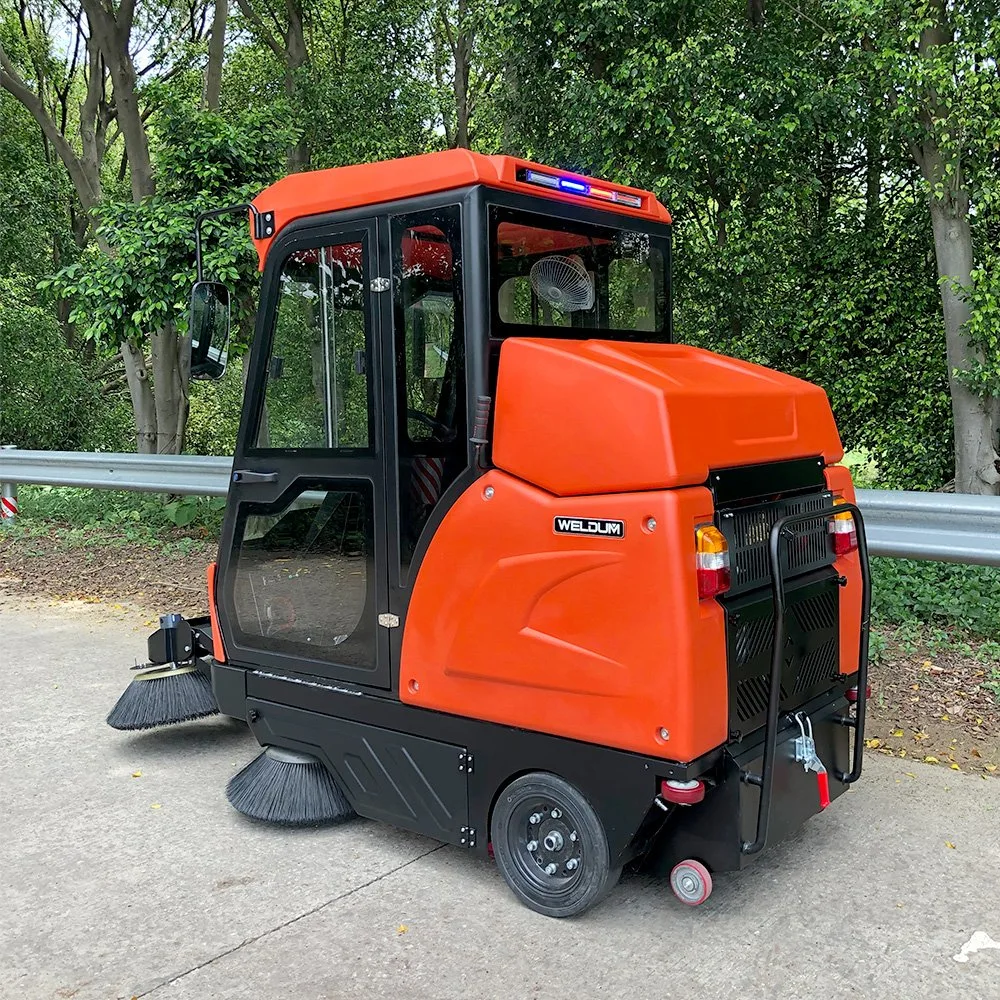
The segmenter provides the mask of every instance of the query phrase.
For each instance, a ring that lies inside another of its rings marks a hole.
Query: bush
[[[79,357],[65,345],[57,320],[51,313],[30,303],[4,283],[0,283],[0,348],[4,356],[0,369],[0,436],[3,442],[27,449],[73,450],[84,448],[95,414],[101,406],[100,391],[81,367]]]
[[[997,640],[1000,620],[1000,568],[885,558],[874,558],[872,562],[873,588],[873,615],[878,625],[925,625],[955,629],[971,637],[986,640]]]
[[[227,456],[234,454],[240,419],[244,392],[242,359],[230,359],[225,375],[218,381],[193,381],[190,388],[190,409],[184,451],[191,454]]]

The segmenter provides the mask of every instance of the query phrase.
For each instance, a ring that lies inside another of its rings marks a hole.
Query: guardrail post
[[[12,482],[2,482],[0,486],[0,520],[4,525],[13,524],[18,511],[17,498],[17,484]],[[8,451],[17,449],[15,445],[1,445],[0,450]]]

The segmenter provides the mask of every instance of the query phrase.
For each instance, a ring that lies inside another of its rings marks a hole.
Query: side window
[[[237,531],[235,604],[238,626],[247,638],[262,648],[312,658],[328,659],[364,669],[374,669],[376,660],[374,613],[368,610],[374,605],[374,500],[371,484],[365,481],[336,487],[316,482],[304,482],[298,495],[275,504],[243,504]]]
[[[466,466],[467,450],[465,368],[459,206],[393,217],[391,231],[393,262],[394,336],[401,517],[401,564],[408,565],[424,524],[444,491]]]
[[[265,399],[257,434],[258,449],[328,449],[349,451],[366,450],[370,442],[370,403],[367,370],[370,325],[365,291],[366,251],[363,242],[347,242],[333,245],[296,251],[289,255],[281,268],[279,297],[268,363]]]

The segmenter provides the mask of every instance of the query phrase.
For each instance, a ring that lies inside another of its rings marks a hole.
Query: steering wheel
[[[454,429],[433,417],[421,411],[411,408],[407,408],[407,415],[408,419],[413,419],[427,427],[433,432],[438,439],[444,442],[452,440],[455,435]]]

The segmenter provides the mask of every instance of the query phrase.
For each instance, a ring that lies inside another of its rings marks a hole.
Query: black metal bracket
[[[773,788],[781,695],[780,691],[785,637],[785,589],[781,569],[781,543],[792,534],[788,528],[794,524],[844,513],[852,513],[857,534],[862,583],[862,607],[859,643],[858,696],[854,740],[853,765],[850,773],[837,772],[836,777],[844,784],[851,784],[860,777],[863,759],[866,693],[868,674],[869,625],[871,598],[871,580],[863,516],[855,503],[841,503],[823,510],[798,512],[779,519],[772,527],[769,540],[769,557],[774,610],[773,642],[762,772],[760,776],[745,772],[741,777],[744,782],[761,788],[755,837],[754,842],[744,842],[741,847],[743,854],[756,854],[766,845]]]
[[[255,240],[262,240],[272,237],[276,230],[274,211],[261,212],[251,203],[241,203],[241,204],[210,210],[199,214],[196,220],[194,233],[196,258],[197,280],[203,281],[202,247],[201,228],[204,221],[208,219],[236,212],[249,212],[253,219],[253,235]]]
[[[178,663],[213,655],[214,648],[208,619],[195,619],[188,621],[177,613],[160,615],[160,628],[149,636],[147,643],[149,662],[153,664]]]

